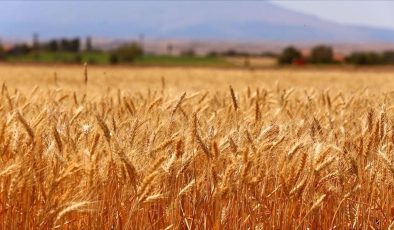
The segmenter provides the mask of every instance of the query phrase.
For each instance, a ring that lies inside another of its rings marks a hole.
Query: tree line
[[[93,47],[92,41],[91,37],[87,37],[83,48],[81,38],[76,38],[66,39],[68,38],[53,39],[43,42],[39,42],[38,35],[34,34],[33,37],[33,41],[31,44],[25,43],[14,44],[10,49],[5,50],[2,44],[0,42],[0,60],[7,60],[7,57],[12,57],[35,56],[38,61],[41,54],[56,54],[61,55],[65,53],[71,54],[73,58],[70,62],[76,63],[80,63],[88,60],[83,60],[84,54],[90,54],[94,53],[106,56],[111,64],[124,63],[129,63],[133,61],[144,54],[144,52],[140,44],[133,42],[125,44],[115,49],[108,51],[104,51]]]
[[[102,56],[105,56],[110,64],[127,63],[132,63],[138,58],[144,55],[143,47],[138,42],[131,42],[109,51],[105,51],[94,48],[90,37],[86,38],[84,45],[80,38],[76,38],[66,39],[68,38],[53,39],[43,42],[38,42],[38,36],[33,36],[33,44],[22,43],[14,45],[11,49],[4,50],[3,46],[0,43],[0,60],[7,60],[7,57],[24,56],[30,55],[36,57],[39,61],[39,56],[44,53],[60,54],[65,53],[72,54],[72,62],[79,63],[87,61],[94,62],[94,60],[84,60],[84,54],[98,53]],[[312,48],[308,55],[304,55],[300,50],[293,46],[290,46],[282,50],[281,54],[269,53],[265,52],[260,54],[253,54],[246,52],[231,50],[220,52],[214,51],[210,52],[205,56],[212,57],[250,57],[252,56],[276,58],[280,65],[329,64],[343,64],[341,63],[356,65],[387,65],[394,64],[394,51],[374,52],[364,52],[358,51],[339,58],[335,57],[334,49],[327,45],[319,45]],[[188,49],[179,54],[183,57],[195,56],[196,54],[193,49]]]
[[[286,65],[292,64],[299,65],[308,63],[313,64],[336,64],[343,63],[357,65],[387,65],[394,64],[394,51],[374,52],[369,51],[365,52],[360,51],[354,52],[346,56],[341,60],[336,59],[332,47],[325,45],[319,45],[312,48],[308,56],[304,56],[301,51],[296,48],[292,46],[285,48],[277,58],[279,64]]]
[[[53,39],[46,42],[39,43],[38,41],[34,40],[33,44],[31,45],[24,43],[17,44],[7,51],[2,50],[4,51],[6,55],[26,55],[35,52],[35,53],[42,52],[56,52],[60,51],[71,52],[77,52],[81,51],[81,42],[79,38],[75,38],[69,39],[64,38],[62,39]]]

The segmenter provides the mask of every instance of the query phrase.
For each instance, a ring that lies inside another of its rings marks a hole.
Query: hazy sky
[[[306,0],[302,1],[296,0],[268,0],[271,2],[278,5],[301,12],[315,15],[333,21],[342,23],[380,27],[393,28],[394,30],[394,1],[386,0],[356,0]],[[34,10],[35,5],[48,5],[48,7],[56,7],[56,5],[63,6],[66,1],[50,1],[37,1],[37,4],[27,1],[0,1],[0,20],[5,21],[15,21],[23,20],[23,18],[29,18],[34,14],[29,15],[29,8],[34,8],[31,10]],[[61,15],[62,19],[58,18],[55,20],[67,20],[67,16]],[[88,4],[95,4],[94,1],[89,1]],[[167,0],[163,0],[159,2],[162,4]],[[178,0],[187,2],[193,0]],[[41,13],[47,14],[51,12],[42,12]],[[222,2],[226,5],[227,0]],[[78,0],[73,0],[75,4]],[[220,2],[220,0],[215,0],[216,2]],[[237,0],[240,2],[245,0]],[[18,8],[20,10],[13,11]]]
[[[97,36],[120,37],[135,36],[135,34],[144,33],[154,37],[188,37],[220,37],[224,35],[239,37],[266,38],[272,35],[274,29],[270,25],[281,26],[286,29],[277,30],[280,35],[287,32],[288,36],[307,29],[317,33],[315,29],[330,30],[332,35],[336,31],[356,40],[361,32],[351,35],[347,28],[328,23],[319,27],[322,22],[314,17],[310,17],[287,11],[272,5],[275,5],[331,21],[346,24],[377,27],[394,29],[394,0],[368,0],[306,0],[302,1],[296,0],[155,0],[125,0],[121,1],[111,0],[67,0],[52,0],[6,1],[0,0],[0,36],[11,38],[29,38],[33,32],[40,34],[42,38],[65,36],[84,36],[88,35]],[[372,33],[381,38],[394,37],[393,32],[382,31],[366,32],[364,33]],[[294,32],[285,26],[292,23]],[[365,34],[370,40],[372,35]],[[309,36],[316,38],[317,34]],[[243,28],[242,24],[248,25]]]
[[[318,16],[322,18],[337,22],[350,24],[372,26],[378,27],[393,28],[394,30],[394,1],[386,0],[387,1],[379,0],[359,0],[355,1],[345,0],[311,0],[307,1],[287,0],[279,0],[270,2],[291,9]]]

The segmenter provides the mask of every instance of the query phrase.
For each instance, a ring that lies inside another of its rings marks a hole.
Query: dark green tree
[[[19,45],[15,45],[11,50],[7,51],[7,54],[12,55],[16,55],[16,56],[20,55],[24,55],[28,54],[32,51],[31,47],[30,47],[26,44],[17,44]]]
[[[79,38],[76,38],[72,39],[61,39],[60,42],[60,50],[64,51],[75,52],[79,52],[80,48],[80,40]]]
[[[279,64],[291,64],[300,59],[302,59],[302,55],[300,51],[295,48],[291,46],[286,48],[285,48],[279,56],[278,55],[278,60]]]
[[[314,47],[311,52],[311,54],[309,60],[310,63],[319,64],[329,64],[334,62],[334,53],[332,48],[328,46],[323,45],[319,45],[319,46]]]
[[[394,64],[394,51],[387,51],[383,52],[382,56],[382,60],[384,63],[385,64]]]
[[[143,51],[141,47],[136,43],[132,43],[122,46],[115,50],[114,51],[111,56],[113,57],[111,59],[115,60],[115,59],[119,62],[131,62],[135,61],[136,58],[143,55],[144,52]]]
[[[47,45],[49,51],[53,51],[55,52],[59,50],[59,45],[57,41],[55,40],[50,40]]]
[[[68,51],[75,52],[79,52],[80,50],[80,40],[79,38],[75,38],[71,40],[70,43],[70,50]]]
[[[382,56],[377,53],[373,52],[355,52],[345,58],[346,63],[358,65],[375,65],[382,64],[383,62]]]
[[[2,44],[0,42],[0,60],[6,59],[5,58],[5,52]]]
[[[110,64],[114,64],[112,65],[117,64],[119,63],[119,59],[117,55],[115,54],[111,54],[109,60]]]

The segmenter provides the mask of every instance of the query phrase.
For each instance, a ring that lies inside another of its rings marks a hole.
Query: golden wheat
[[[390,90],[394,85],[391,74],[385,71],[315,70],[285,70],[247,71],[236,70],[160,68],[142,69],[90,67],[82,67],[0,66],[0,78],[3,82],[0,99],[0,229],[264,229],[381,229],[392,228],[394,221],[394,153],[394,98]]]

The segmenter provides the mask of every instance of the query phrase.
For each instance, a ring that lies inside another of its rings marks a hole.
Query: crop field
[[[0,65],[0,224],[0,229],[328,229],[386,229],[394,226],[394,75],[389,69],[283,69],[257,70],[194,68],[154,68],[58,66]]]

